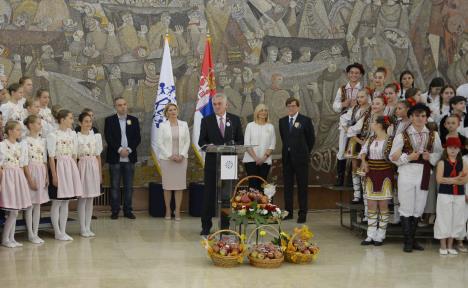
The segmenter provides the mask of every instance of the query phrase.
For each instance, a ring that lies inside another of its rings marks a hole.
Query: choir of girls
[[[468,179],[468,142],[466,138],[468,134],[468,118],[466,114],[467,99],[463,96],[456,95],[456,89],[441,78],[433,78],[426,93],[415,87],[414,76],[410,71],[403,71],[400,76],[400,83],[387,83],[388,73],[384,67],[377,68],[369,87],[362,88],[361,80],[365,72],[362,64],[354,63],[345,68],[349,82],[338,89],[333,106],[336,112],[341,113],[339,124],[340,134],[339,149],[337,155],[337,186],[343,186],[348,159],[351,163],[352,186],[354,191],[353,203],[363,203],[365,208],[363,222],[367,224],[367,234],[361,245],[383,245],[388,224],[401,224],[404,237],[403,251],[425,250],[416,240],[417,227],[427,226],[435,217],[434,230],[434,239],[440,239],[440,255],[456,254],[468,251],[462,242],[467,238],[468,198],[465,192]],[[393,204],[393,212],[388,208]]]
[[[15,226],[19,211],[23,211],[27,230],[28,240],[34,244],[45,243],[39,236],[38,231],[41,214],[41,205],[52,201],[50,210],[51,220],[56,240],[69,241],[74,240],[66,231],[69,201],[77,198],[81,237],[94,237],[91,227],[93,207],[93,198],[99,196],[102,177],[100,154],[103,148],[101,136],[93,127],[92,110],[87,109],[79,115],[80,132],[73,131],[74,115],[70,111],[57,106],[49,107],[49,91],[40,88],[35,95],[25,97],[23,86],[33,80],[24,76],[19,83],[12,84],[6,89],[8,101],[0,106],[0,176],[0,208],[5,212],[5,221],[0,245],[10,248],[22,247],[15,239]]]

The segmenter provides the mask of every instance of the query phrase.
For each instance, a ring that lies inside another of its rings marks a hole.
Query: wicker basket
[[[238,260],[242,257],[242,259],[245,252],[245,248],[239,255],[235,256],[223,256],[217,253],[208,253],[214,264],[216,266],[227,268],[235,267],[242,263]],[[240,234],[232,230],[231,230],[225,229],[227,230],[220,230],[208,236],[208,240],[214,239],[213,238],[217,235],[223,233],[229,233],[233,234],[239,238],[239,242],[240,244],[244,244],[244,243]]]
[[[275,259],[260,259],[252,257],[249,253],[248,259],[251,266],[262,268],[277,268],[281,266],[281,265],[284,261],[284,254],[281,258]],[[260,229],[268,228],[276,233],[274,234],[270,231],[266,230],[264,231],[275,238],[277,233],[277,237],[279,237],[280,233],[277,229],[270,225],[261,225],[252,231],[249,236],[246,244],[250,244],[250,241],[255,233]],[[280,246],[280,250],[281,252],[281,248]]]
[[[263,182],[263,184],[268,184],[268,182],[264,179],[261,177],[253,175],[249,176],[247,176],[238,181],[238,182],[234,189],[233,197],[231,198],[231,202],[234,202],[234,198],[237,196],[237,192],[241,186],[241,185],[248,180],[253,179],[257,179]]]
[[[290,263],[299,264],[307,264],[312,262],[317,256],[316,254],[306,254],[299,252],[293,252],[287,250],[287,248],[285,252],[284,250],[285,261]],[[300,234],[295,232],[289,241],[288,245],[289,247],[289,243],[292,243],[294,239],[295,238]]]

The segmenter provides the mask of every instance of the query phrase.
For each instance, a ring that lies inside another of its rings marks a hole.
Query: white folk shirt
[[[77,155],[77,136],[75,131],[68,129],[65,131],[59,129],[54,132],[50,133],[47,138],[47,148],[49,156],[50,157],[64,156],[68,156],[72,157]]]
[[[77,133],[78,150],[77,154],[78,158],[84,157],[95,156],[100,156],[101,153],[103,149],[101,133],[96,133],[96,134],[91,130],[88,135],[83,134],[80,132]]]
[[[381,140],[375,140],[369,145],[369,138],[362,147],[360,153],[359,152],[359,157],[364,154],[368,155],[368,158],[372,160],[382,160],[386,158],[384,154],[385,150],[385,146],[387,142],[387,139]],[[369,150],[371,151],[368,151],[368,145],[369,146]]]
[[[349,82],[348,82],[345,87],[346,95],[346,99],[348,99],[355,100],[359,91],[362,89],[361,83],[359,82],[354,86],[356,87],[352,88]],[[333,105],[333,109],[336,113],[340,113],[342,110],[342,91],[341,86],[337,91]]]
[[[43,163],[47,163],[47,156],[46,141],[44,138],[40,137],[35,137],[27,136],[22,142],[22,143],[24,147],[28,152],[28,162]]]

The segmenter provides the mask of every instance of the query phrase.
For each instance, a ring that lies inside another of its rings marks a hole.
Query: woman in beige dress
[[[174,190],[175,200],[175,220],[180,222],[180,210],[182,199],[182,191],[186,189],[186,177],[188,150],[190,143],[190,138],[189,129],[187,123],[178,119],[178,108],[176,104],[168,103],[164,110],[164,116],[168,119],[160,125],[158,133],[157,142],[158,155],[160,161],[166,211],[165,220],[171,220],[171,209],[170,205],[172,193]]]

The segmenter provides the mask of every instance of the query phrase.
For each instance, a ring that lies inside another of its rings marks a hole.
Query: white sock
[[[28,240],[32,242],[34,242],[33,241],[35,237],[33,229],[33,219],[32,221],[33,215],[33,206],[30,206],[24,213],[24,215],[27,228],[28,236]]]
[[[51,219],[52,224],[55,234],[55,239],[60,240],[61,240],[62,237],[59,224],[60,212],[61,200],[53,200],[52,202],[51,211],[50,209]]]
[[[2,245],[9,248],[13,248],[17,246],[15,244],[11,242],[11,233],[13,230],[13,236],[14,234],[15,225],[16,221],[18,212],[16,211],[11,211],[8,213],[8,217],[4,224],[2,236]]]
[[[86,205],[87,199],[85,198],[80,198],[78,201],[78,208],[77,206],[79,220],[80,226],[80,235],[84,237],[89,237],[87,236],[86,223]]]
[[[91,230],[91,225],[93,210],[93,198],[87,198],[86,201],[86,219],[85,217],[86,230],[87,234],[91,237],[94,237],[95,235]]]
[[[34,204],[33,207],[32,220],[33,228],[33,232],[37,241],[41,243],[45,243],[44,242],[38,235],[38,231],[40,222],[41,212],[41,205],[39,204]]]
[[[61,235],[65,236],[66,239],[70,241],[74,239],[66,233],[66,227],[68,218],[69,206],[69,200],[63,200],[60,206],[60,213],[59,217],[60,231]]]

